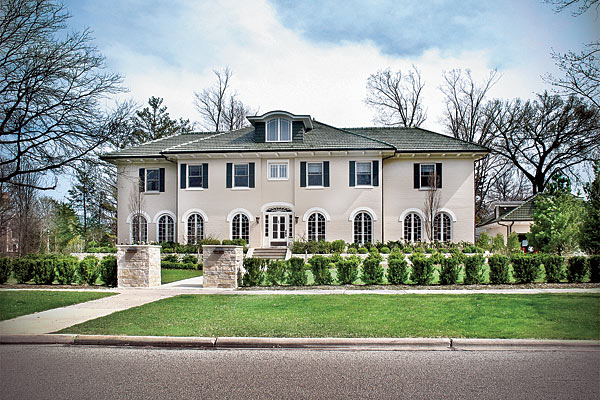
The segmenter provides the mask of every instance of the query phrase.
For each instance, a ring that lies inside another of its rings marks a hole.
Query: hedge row
[[[53,255],[30,255],[14,259],[4,258],[0,259],[0,283],[5,283],[12,273],[18,283],[26,283],[32,280],[36,284],[50,285],[54,282],[65,285],[69,285],[76,281],[81,284],[94,285],[99,277],[106,286],[117,286],[117,262],[115,256],[105,256],[100,262],[94,255],[87,256],[79,262],[76,257],[52,254]]]
[[[241,286],[281,285],[302,286],[307,284],[306,270],[311,270],[316,285],[330,285],[335,283],[330,270],[337,269],[336,283],[344,285],[355,283],[359,277],[364,284],[383,284],[385,276],[390,284],[407,284],[409,280],[418,285],[428,285],[433,281],[435,271],[439,270],[439,280],[441,285],[457,284],[460,273],[464,270],[464,284],[483,284],[486,258],[479,254],[468,256],[456,251],[451,257],[445,257],[440,254],[428,257],[418,253],[410,257],[410,267],[403,252],[395,251],[390,254],[387,261],[388,267],[386,273],[382,265],[382,256],[374,249],[365,259],[355,255],[344,257],[337,255],[326,257],[322,255],[316,255],[310,258],[306,264],[302,258],[293,257],[288,261],[272,261],[247,257],[244,261],[245,274],[241,278]],[[510,266],[512,266],[512,277],[518,283],[531,283],[536,281],[544,269],[547,283],[559,282],[566,278],[568,282],[582,282],[588,274],[591,282],[600,282],[600,256],[580,257],[571,257],[566,260],[562,257],[553,255],[536,255],[516,254],[510,257],[503,255],[492,255],[486,260],[489,267],[489,284],[505,284],[511,281]]]

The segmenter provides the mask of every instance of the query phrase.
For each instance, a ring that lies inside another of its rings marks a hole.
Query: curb
[[[542,340],[520,339],[473,339],[431,338],[281,338],[259,337],[178,337],[156,336],[82,335],[57,334],[43,334],[39,335],[0,335],[0,345],[72,345],[156,347],[211,349],[310,349],[333,350],[377,350],[400,351],[600,351],[600,341],[594,340]]]

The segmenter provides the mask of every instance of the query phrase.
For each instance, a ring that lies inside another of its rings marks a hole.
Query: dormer
[[[247,117],[248,121],[255,127],[255,141],[258,142],[274,143],[303,141],[305,132],[314,129],[310,115],[295,115],[285,111],[277,110],[268,112],[260,116],[251,116]]]

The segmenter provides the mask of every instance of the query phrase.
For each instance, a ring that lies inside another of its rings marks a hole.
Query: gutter
[[[512,231],[512,226],[514,225],[515,221],[511,221],[510,225],[504,225],[500,222],[502,221],[498,221],[498,224],[501,226],[505,226],[507,229],[506,243],[508,246],[508,237]]]

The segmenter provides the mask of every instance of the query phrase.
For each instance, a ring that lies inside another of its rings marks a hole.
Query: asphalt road
[[[431,399],[600,399],[600,352],[445,351],[340,351],[294,350],[197,350],[66,346],[21,346],[0,345],[0,399],[169,399],[192,398],[260,399],[279,398],[310,399],[339,399],[358,398],[381,399],[396,398]]]

